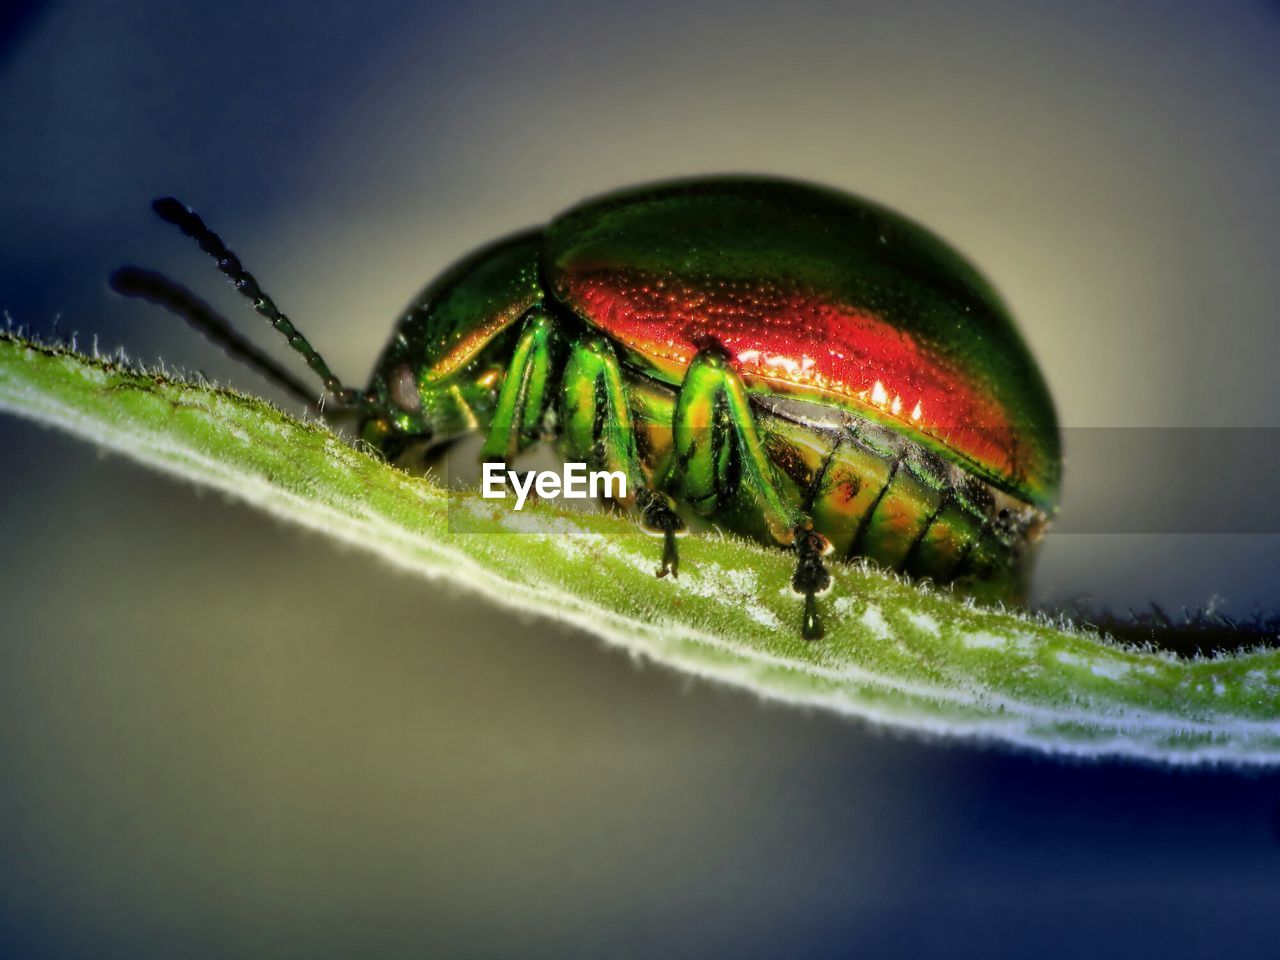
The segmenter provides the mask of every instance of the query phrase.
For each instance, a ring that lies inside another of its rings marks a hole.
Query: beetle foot
[[[656,536],[661,535],[664,541],[661,564],[655,573],[659,579],[670,574],[673,578],[678,578],[679,560],[676,537],[685,532],[686,526],[675,510],[674,502],[664,494],[646,490],[637,498],[641,514],[641,526],[646,532]]]
[[[824,563],[822,558],[833,550],[827,538],[805,526],[797,527],[795,534],[795,548],[798,556],[797,565],[792,580],[792,590],[804,595],[804,607],[802,621],[802,636],[807,640],[817,640],[823,637],[825,630],[818,608],[816,597],[827,592],[832,585],[832,578]]]

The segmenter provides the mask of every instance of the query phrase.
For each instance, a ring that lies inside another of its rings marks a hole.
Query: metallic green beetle
[[[815,598],[831,585],[824,556],[865,557],[887,568],[991,597],[1016,598],[1023,590],[1031,547],[1056,509],[1060,476],[1059,436],[1053,405],[1037,367],[992,288],[961,256],[926,230],[879,206],[829,189],[780,179],[716,177],[642,186],[583,203],[542,228],[514,236],[471,255],[425,289],[407,308],[364,391],[347,388],[198,215],[169,197],[154,206],[218,260],[219,267],[306,359],[338,403],[359,413],[361,438],[388,457],[484,430],[483,458],[506,463],[540,439],[554,439],[564,459],[626,474],[627,494],[621,503],[664,540],[659,576],[678,573],[676,540],[690,511],[728,529],[796,552],[793,586],[805,598],[801,632],[809,639],[823,634]],[[177,293],[152,281],[116,284],[118,289],[155,299],[192,318]],[[295,391],[306,390],[275,368],[265,371]]]

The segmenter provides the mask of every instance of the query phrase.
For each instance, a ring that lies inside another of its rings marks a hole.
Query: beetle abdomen
[[[865,557],[888,569],[941,582],[965,580],[972,592],[1016,597],[1026,577],[1025,552],[1048,518],[1042,511],[989,485],[889,427],[854,415],[808,416],[809,409],[824,410],[819,405],[757,397],[758,419],[771,460],[788,480],[790,495],[812,516],[815,529],[829,539],[839,558]]]
[[[969,593],[1010,599],[1019,595],[1027,573],[1026,554],[1048,519],[1045,513],[973,476],[888,427],[827,405],[763,395],[753,398],[756,423],[771,463],[776,467],[783,495],[813,518],[814,528],[830,541],[838,558],[865,557],[884,568],[939,582],[963,581]],[[638,444],[650,473],[661,476],[671,468],[674,389],[645,375],[632,372],[627,380]],[[711,519],[728,529],[767,542],[772,542],[757,507],[749,501],[735,502],[717,503]]]

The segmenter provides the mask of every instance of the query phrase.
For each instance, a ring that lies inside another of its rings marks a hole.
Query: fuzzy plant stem
[[[1063,756],[1135,758],[1159,764],[1280,765],[1280,650],[1267,647],[1199,660],[1116,644],[1065,623],[982,606],[857,565],[840,568],[824,605],[825,639],[806,643],[795,626],[800,603],[789,587],[793,558],[733,537],[686,537],[679,580],[654,578],[656,544],[627,519],[607,511],[582,514],[534,504],[517,513],[472,491],[450,491],[427,478],[412,477],[348,445],[323,424],[296,420],[262,400],[0,332],[0,409],[57,428],[159,470],[212,489],[346,543],[430,580],[454,582],[492,602],[568,623],[644,658],[711,680],[746,688],[763,698],[850,715],[873,723],[933,736],[992,741]]]

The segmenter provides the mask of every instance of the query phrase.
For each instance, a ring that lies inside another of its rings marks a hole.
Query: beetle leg
[[[482,461],[508,463],[541,436],[551,390],[552,369],[559,337],[555,322],[549,314],[536,309],[527,316],[504,379],[481,454]]]
[[[676,511],[674,501],[661,491],[646,487],[639,490],[637,498],[637,506],[640,511],[641,525],[646,532],[656,536],[662,536],[664,541],[661,563],[655,572],[660,579],[669,573],[673,578],[678,577],[679,559],[676,539],[687,531],[686,525]]]
[[[567,457],[580,458],[597,468],[621,473],[627,478],[627,493],[618,502],[639,512],[641,524],[646,531],[664,537],[662,560],[656,576],[678,575],[678,554],[675,538],[686,529],[670,497],[654,489],[637,450],[635,429],[615,351],[609,340],[599,336],[588,336],[572,344],[562,380],[560,428],[562,445]]]
[[[821,558],[833,551],[829,540],[812,529],[811,525],[802,525],[795,530],[795,547],[798,557],[797,566],[792,579],[792,589],[805,597],[802,621],[802,637],[811,640],[820,639],[824,633],[824,625],[817,608],[816,597],[827,592],[832,584],[831,576]]]
[[[802,633],[807,640],[821,637],[823,628],[815,597],[829,589],[832,580],[821,558],[831,550],[828,540],[814,530],[812,520],[782,493],[782,488],[756,428],[745,387],[720,349],[703,349],[690,364],[680,391],[673,422],[674,457],[670,486],[709,515],[743,503],[762,518],[776,543],[796,549],[797,565],[791,587],[805,597]]]

